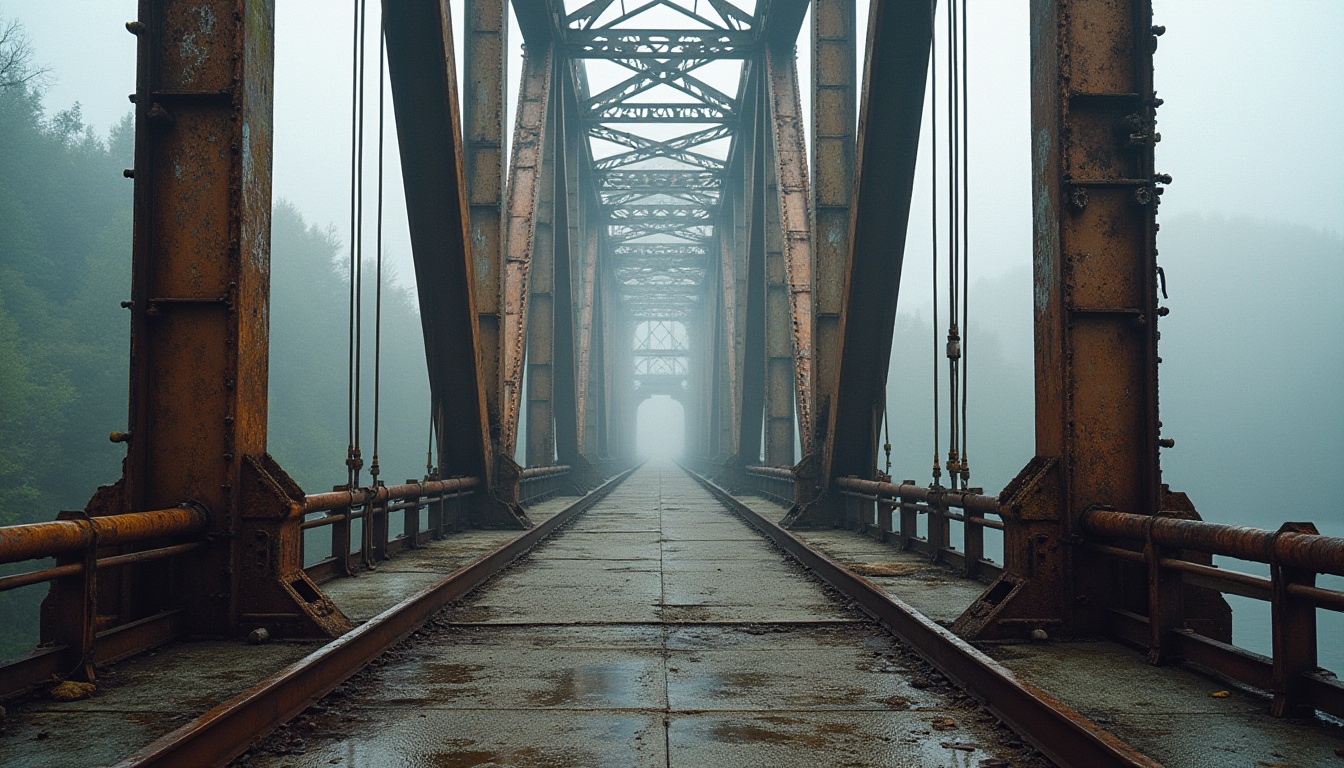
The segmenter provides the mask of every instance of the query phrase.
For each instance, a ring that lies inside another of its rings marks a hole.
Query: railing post
[[[878,501],[876,510],[877,530],[876,536],[879,541],[884,542],[888,541],[893,530],[893,513],[896,506],[895,499],[881,496]]]
[[[1291,584],[1315,586],[1315,575],[1314,571],[1289,568],[1275,562],[1277,555],[1271,554],[1272,601],[1271,605],[1274,697],[1271,712],[1276,717],[1290,716],[1308,709],[1304,676],[1318,668],[1317,643],[1316,606],[1311,600],[1291,594],[1288,589]],[[1290,523],[1282,524],[1278,533],[1287,532],[1320,535],[1313,523]],[[1277,553],[1277,547],[1271,547],[1271,553]]]
[[[97,616],[96,598],[97,594],[96,560],[98,545],[87,514],[83,512],[60,512],[57,520],[79,520],[90,527],[90,542],[83,550],[55,558],[57,566],[82,562],[83,568],[81,573],[60,578],[52,582],[51,591],[43,604],[43,641],[65,646],[67,650],[67,665],[73,669],[72,678],[90,682],[95,680],[94,657],[94,633]],[[70,606],[78,606],[78,610],[69,610]]]
[[[974,515],[970,510],[964,510],[963,539],[965,556],[964,575],[969,578],[979,578],[982,569],[981,562],[984,557],[984,526],[971,520]]]
[[[422,492],[418,492],[405,500],[416,502],[403,510],[403,529],[406,540],[405,548],[418,548],[419,544],[418,537],[419,533],[420,503]],[[419,480],[412,478],[405,481],[408,485],[413,484],[418,486]]]
[[[950,524],[946,515],[947,509],[944,493],[940,490],[930,493],[928,503],[928,534],[927,538],[930,549],[929,557],[932,562],[941,562],[943,558],[943,549],[948,546],[950,535]]]
[[[353,505],[327,511],[328,517],[341,517],[331,524],[331,544],[330,553],[332,558],[336,561],[338,573],[343,576],[351,575],[350,549],[351,539],[351,520],[350,516],[353,512]],[[337,491],[347,490],[347,486],[334,486],[332,490]]]
[[[1160,561],[1168,552],[1153,541],[1152,532],[1153,523],[1160,518],[1156,516],[1149,516],[1145,526],[1144,559],[1147,571],[1149,634],[1149,664],[1164,665],[1172,660],[1171,645],[1168,641],[1171,632],[1181,627],[1183,614],[1183,575],[1178,571],[1161,568]]]
[[[898,495],[896,499],[900,510],[899,515],[900,528],[898,538],[901,550],[908,550],[911,546],[911,540],[917,537],[918,521],[918,512],[913,503]],[[907,480],[902,484],[912,486],[916,483],[912,480]]]

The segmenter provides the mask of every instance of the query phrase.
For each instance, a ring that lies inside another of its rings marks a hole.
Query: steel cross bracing
[[[623,389],[686,391],[694,374],[686,344],[712,345],[711,333],[692,332],[677,349],[651,350],[636,337],[636,326],[676,321],[685,335],[722,288],[709,261],[722,251],[725,193],[731,189],[730,159],[740,142],[742,97],[758,45],[758,17],[753,2],[658,0],[637,3],[596,0],[564,14],[555,35],[556,50],[572,74],[578,98],[577,125],[589,146],[588,178],[602,236],[603,273],[613,282],[618,344],[639,344]]]

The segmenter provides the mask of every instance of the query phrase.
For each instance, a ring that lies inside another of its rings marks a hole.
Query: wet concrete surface
[[[239,766],[498,766],[981,766],[1046,766],[975,704],[910,655],[904,647],[742,523],[678,468],[645,466],[565,530],[459,603],[447,608],[414,635],[238,761]]]
[[[1106,641],[979,645],[983,651],[1026,679],[1169,768],[1344,768],[1344,728],[1324,720],[1279,720],[1268,715],[1269,699],[1253,692],[1240,690],[1181,666],[1153,667],[1131,649]],[[945,566],[931,564],[924,556],[846,530],[806,530],[794,531],[812,545],[946,627],[985,589],[985,583],[965,578]],[[741,501],[774,521],[782,518],[788,509],[761,497],[743,496]],[[1225,697],[1210,694],[1227,691]]]
[[[293,663],[319,646],[319,642],[277,642],[256,646],[240,641],[179,641],[100,671],[96,694],[78,702],[54,702],[40,694],[6,705],[7,715],[0,730],[0,766],[7,768],[60,768],[109,765]],[[396,554],[372,572],[328,582],[322,587],[355,623],[360,623],[517,536],[521,532],[500,530],[461,533],[419,549]],[[575,500],[558,496],[528,508],[535,523],[549,518]]]

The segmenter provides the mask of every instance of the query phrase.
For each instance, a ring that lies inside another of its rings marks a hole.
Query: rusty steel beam
[[[1102,505],[1151,516],[1161,509],[1157,372],[1156,210],[1160,192],[1153,167],[1157,102],[1152,85],[1154,40],[1150,1],[1068,2],[1032,0],[1032,105],[1036,385],[1036,456],[1005,491],[1005,571],[998,583],[956,622],[963,636],[986,638],[1022,637],[1037,621],[1058,624],[1051,634],[1084,635],[1099,631],[1111,606],[1142,610],[1149,594],[1144,574],[1130,569],[1117,579],[1109,564],[1069,545],[1085,535],[1080,519],[1087,508]]]
[[[577,404],[580,415],[578,440],[584,454],[591,459],[600,456],[598,432],[600,428],[598,415],[601,409],[600,347],[601,341],[600,329],[602,320],[599,295],[596,289],[599,252],[599,235],[598,226],[587,206],[580,204],[579,210],[584,222],[581,232],[580,249],[581,292],[579,298],[578,326],[576,330]]]
[[[490,386],[477,321],[475,264],[463,160],[463,143],[458,140],[458,100],[450,15],[446,0],[420,0],[414,3],[384,2],[389,72],[403,173],[408,219],[443,474],[480,477],[488,488],[496,486],[496,460],[489,429],[487,392]],[[473,496],[471,517],[476,524],[522,526],[530,525],[520,508],[487,492]]]
[[[767,126],[762,136],[766,145],[765,182],[765,346],[766,354],[765,385],[764,463],[773,467],[793,466],[795,462],[795,426],[796,404],[794,389],[794,369],[793,342],[788,276],[783,249],[783,235],[779,215],[777,173],[773,163],[768,161],[775,156],[773,133]]]
[[[813,277],[815,309],[813,346],[814,434],[805,437],[818,459],[830,437],[828,416],[834,400],[842,395],[836,388],[841,343],[840,317],[845,299],[844,280],[850,257],[850,213],[855,157],[856,86],[855,81],[855,0],[812,0],[812,102],[812,185],[815,234],[813,241]],[[897,282],[899,271],[884,275],[886,281]],[[883,140],[899,141],[893,136]],[[819,478],[824,486],[825,473]]]
[[[765,186],[766,144],[762,138],[766,128],[760,97],[764,90],[760,84],[759,68],[744,89],[744,125],[751,129],[742,138],[748,230],[745,243],[746,277],[743,281],[745,305],[743,313],[741,405],[738,418],[737,457],[742,465],[756,465],[760,463],[765,396],[766,310],[765,262],[766,258],[765,213]]]
[[[524,362],[527,334],[529,279],[538,214],[538,188],[542,172],[543,158],[550,149],[547,133],[549,106],[552,82],[553,53],[549,45],[529,48],[524,56],[508,181],[508,203],[505,254],[502,330],[503,351],[500,452],[511,457],[516,453]]]
[[[554,147],[553,180],[553,279],[552,412],[554,427],[556,461],[574,468],[573,476],[579,486],[587,487],[589,482],[587,464],[580,452],[579,424],[581,417],[578,400],[576,374],[574,296],[576,292],[571,219],[571,187],[576,185],[577,154],[569,139],[582,135],[574,129],[573,111],[563,94],[554,100]],[[562,89],[561,73],[557,71],[555,88]]]
[[[174,627],[202,635],[235,635],[258,610],[274,611],[276,635],[332,635],[350,625],[302,572],[298,515],[291,503],[297,487],[267,455],[269,348],[268,340],[272,144],[274,7],[270,0],[141,1],[138,19],[127,26],[138,37],[134,192],[130,317],[131,335],[128,429],[120,437],[128,449],[122,480],[97,492],[83,512],[62,514],[115,519],[191,503],[208,511],[207,542],[189,558],[129,565],[99,577],[90,567],[81,578],[53,582],[42,616],[42,643],[64,647],[61,669],[92,678],[94,661],[107,655],[96,647],[98,632],[181,609]],[[57,556],[57,566],[92,562],[93,550]],[[258,553],[246,543],[261,536],[276,544]],[[310,604],[295,592],[295,584],[318,597]]]
[[[502,367],[504,354],[502,320],[504,209],[505,174],[503,145],[507,81],[508,0],[465,0],[464,61],[465,94],[471,96],[464,103],[461,128],[465,145],[466,188],[468,196],[471,246],[474,263],[473,279],[482,372],[489,425],[490,438],[501,458],[512,455],[498,449],[502,444]]]
[[[852,248],[843,280],[844,291],[836,366],[836,397],[825,417],[830,422],[822,450],[822,479],[828,484],[840,477],[874,478],[895,324],[899,286],[912,195],[933,30],[934,0],[877,0],[871,5],[851,220],[849,224]]]
[[[528,288],[527,349],[527,391],[526,396],[527,422],[526,467],[555,464],[554,423],[553,419],[555,291],[555,213],[561,203],[555,197],[556,152],[559,142],[552,142],[542,155],[536,199],[536,218],[533,241],[532,263]],[[545,118],[547,132],[556,135],[556,99],[551,99]]]
[[[199,506],[189,505],[177,508],[92,517],[86,519],[73,519],[0,527],[0,563],[13,563],[31,559],[51,557],[84,549],[95,543],[100,548],[140,542],[151,538],[170,537],[201,532],[207,528],[208,516]]]
[[[768,49],[765,56],[775,154],[775,170],[783,259],[788,290],[798,428],[804,457],[812,454],[814,389],[813,384],[814,309],[812,263],[811,208],[807,162],[795,59],[778,51]]]
[[[722,302],[717,342],[722,362],[715,407],[718,414],[719,433],[716,438],[718,455],[725,458],[736,454],[738,412],[739,362],[738,273],[738,222],[741,218],[741,185],[736,183],[737,189],[731,205],[724,206],[726,221],[721,221],[717,227],[720,258],[720,279],[716,286]]]

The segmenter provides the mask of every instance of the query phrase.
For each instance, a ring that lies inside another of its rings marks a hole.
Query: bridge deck
[[[1269,716],[1269,699],[1178,665],[1159,667],[1148,665],[1140,654],[1114,642],[1096,641],[980,645],[988,655],[1165,766],[1208,768],[1228,766],[1344,766],[1344,727],[1324,719],[1280,719]],[[806,530],[797,532],[809,545],[850,568],[939,623],[950,625],[983,591],[985,584],[962,576],[948,567],[931,563],[925,556],[846,530]],[[788,508],[767,499],[749,495],[741,500],[770,519],[781,519]]]
[[[255,766],[497,765],[501,766],[972,765],[998,758],[1018,766],[1043,765],[964,696],[945,687],[895,640],[786,558],[677,468],[648,465],[574,523],[464,602],[450,608],[380,664],[367,670],[241,760]]]

